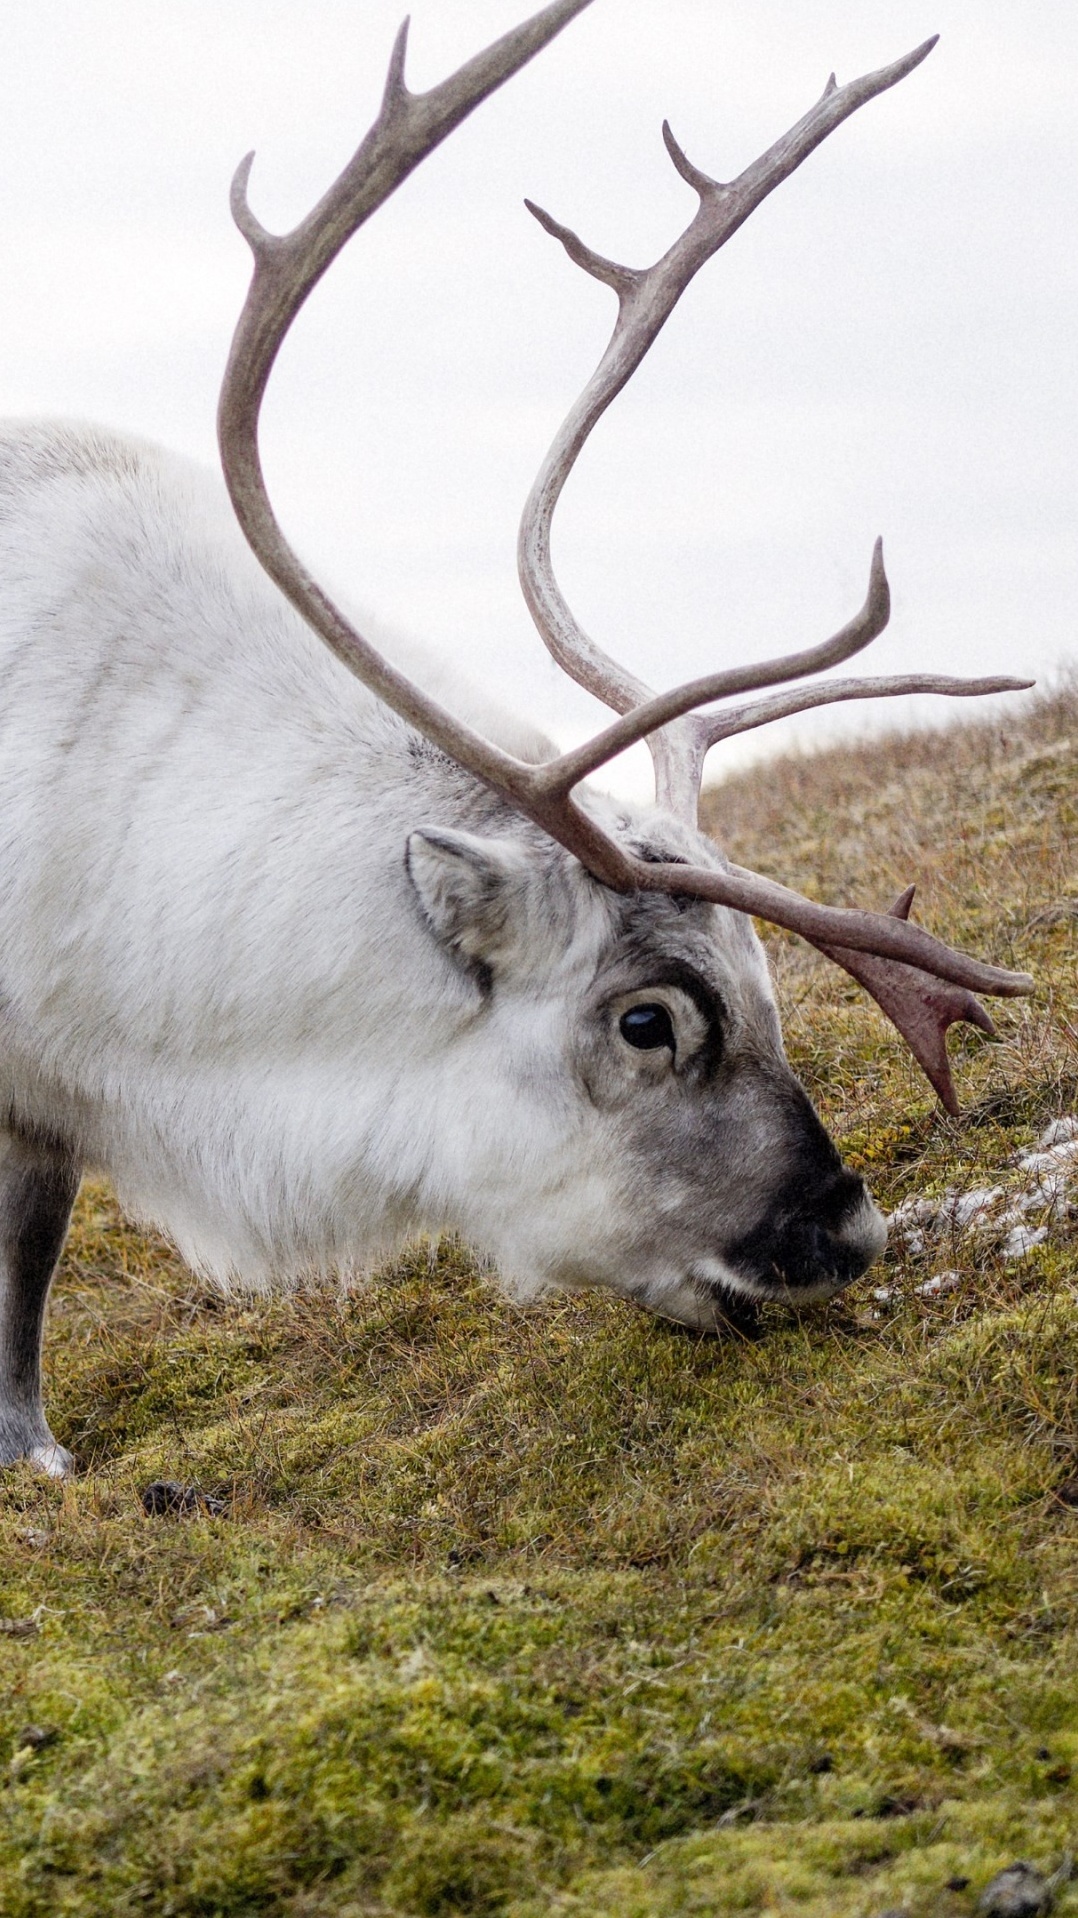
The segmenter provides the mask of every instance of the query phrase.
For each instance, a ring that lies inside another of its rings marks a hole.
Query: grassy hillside
[[[1037,1000],[999,1006],[1000,1043],[955,1037],[964,1117],[944,1117],[890,1030],[845,977],[781,934],[770,935],[792,1056],[829,1122],[888,1208],[917,1199],[884,1262],[848,1296],[799,1323],[773,1309],[758,1341],[699,1342],[608,1300],[562,1302],[525,1315],[503,1304],[460,1246],[417,1249],[359,1298],[226,1304],[200,1290],[167,1250],[123,1226],[104,1188],[85,1189],[51,1317],[49,1392],[55,1430],[87,1469],[63,1489],[19,1469],[0,1488],[0,1909],[11,1918],[287,1914],[287,1918],[449,1918],[449,1914],[623,1918],[737,1912],[831,1918],[970,1913],[991,1874],[1021,1856],[1051,1871],[1078,1828],[1078,1231],[1070,1216],[1068,1154],[1020,1165],[1057,1118],[1078,1111],[1078,696],[1063,695],[1021,724],[927,736],[768,767],[713,794],[715,825],[734,855],[822,898],[884,903],[916,876],[924,922],[962,945],[1037,973]],[[226,1509],[147,1517],[140,1492],[162,1477],[199,1486]],[[1016,1220],[1033,1246],[1015,1258]]]

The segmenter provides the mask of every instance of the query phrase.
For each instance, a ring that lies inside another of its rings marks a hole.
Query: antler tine
[[[867,699],[926,694],[962,698],[1028,690],[1036,683],[1007,677],[965,679],[927,674],[836,680],[810,688],[798,688],[758,701],[704,717],[707,747],[783,718],[825,705]]]
[[[703,197],[711,191],[720,189],[721,184],[699,169],[690,160],[674,135],[668,119],[663,121],[662,134],[664,143],[676,169],[683,179]]]
[[[635,270],[622,267],[588,247],[573,230],[554,219],[551,215],[527,197],[524,203],[527,209],[548,233],[560,241],[572,261],[599,281],[609,285],[620,294],[624,290],[630,290],[640,276]]]
[[[218,437],[225,479],[239,523],[266,571],[346,666],[392,708],[478,776],[515,797],[526,768],[451,715],[389,663],[342,614],[308,572],[282,534],[268,497],[258,449],[259,409],[278,350],[297,312],[345,243],[425,157],[451,133],[478,104],[510,78],[592,1],[555,0],[460,68],[456,74],[424,94],[411,94],[404,83],[407,21],[395,41],[379,115],[351,161],[311,213],[288,235],[272,235],[253,215],[246,196],[253,154],[242,162],[233,181],[231,210],[255,257],[254,275],[234,336],[218,407]]]

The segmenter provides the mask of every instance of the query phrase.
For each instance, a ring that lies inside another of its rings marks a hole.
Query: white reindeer
[[[834,681],[715,711],[715,700],[811,675],[863,648],[887,622],[888,592],[878,548],[865,608],[828,644],[654,697],[587,639],[560,595],[550,564],[550,517],[573,460],[699,267],[781,179],[858,106],[914,69],[932,45],[823,99],[730,187],[712,183],[665,133],[674,164],[700,197],[690,228],[649,272],[615,266],[539,212],[575,260],[619,295],[613,342],[541,470],[521,527],[521,580],[541,635],[562,665],[624,717],[567,755],[457,685],[451,714],[372,648],[302,569],[275,526],[257,463],[257,410],[275,354],[295,311],[348,237],[470,110],[550,40],[589,0],[557,0],[427,95],[406,90],[402,32],[377,121],[341,177],[291,236],[271,237],[248,210],[244,162],[233,203],[256,264],[221,397],[220,440],[231,499],[254,559],[215,481],[151,446],[74,425],[9,425],[0,454],[0,1463],[28,1455],[55,1474],[72,1464],[44,1421],[38,1368],[44,1306],[83,1166],[103,1168],[130,1212],[165,1229],[197,1271],[255,1288],[368,1265],[411,1233],[455,1229],[492,1255],[511,1294],[599,1286],[702,1330],[762,1299],[818,1299],[846,1284],[879,1253],[886,1231],[861,1179],[846,1170],[785,1061],[773,993],[749,911],[805,934],[866,983],[951,1103],[944,1031],[959,1016],[989,1023],[970,990],[1021,993],[1031,982],[953,952],[907,921],[909,894],[889,914],[827,909],[727,863],[695,827],[703,753],[720,738],[821,702],[901,691],[988,692],[1017,681]],[[657,763],[659,807],[627,807],[578,786],[625,744],[647,736]]]

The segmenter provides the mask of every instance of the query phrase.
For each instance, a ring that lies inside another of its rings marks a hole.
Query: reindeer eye
[[[639,1050],[652,1050],[668,1047],[672,1054],[675,1050],[675,1033],[670,1015],[665,1007],[655,1004],[646,1004],[633,1007],[620,1018],[620,1033],[628,1044]]]

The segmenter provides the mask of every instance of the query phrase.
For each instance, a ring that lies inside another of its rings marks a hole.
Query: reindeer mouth
[[[694,1328],[710,1336],[721,1337],[728,1334],[746,1340],[757,1340],[761,1335],[760,1298],[740,1288],[723,1278],[709,1278],[694,1283],[694,1287],[706,1301],[708,1318],[706,1323]]]

